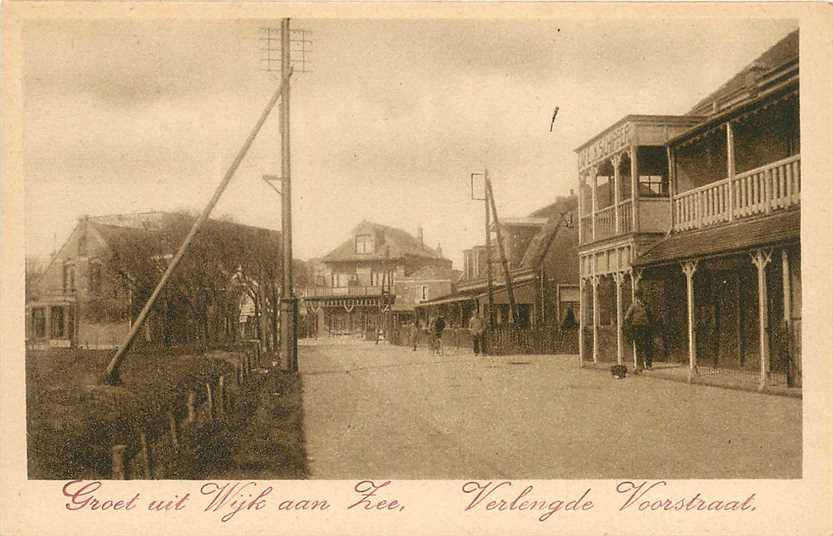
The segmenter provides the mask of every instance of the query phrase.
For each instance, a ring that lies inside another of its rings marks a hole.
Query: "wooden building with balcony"
[[[400,229],[367,221],[363,221],[353,229],[350,238],[318,261],[319,271],[313,278],[316,284],[300,290],[307,314],[316,319],[318,333],[341,334],[364,332],[384,326],[395,317],[413,317],[415,304],[434,296],[451,292],[453,276],[452,261],[444,257],[441,250],[424,245],[422,229],[418,229],[416,237]]]
[[[622,362],[633,356],[633,347],[626,347],[621,327],[623,311],[628,307],[638,283],[634,284],[633,260],[662,238],[670,226],[670,186],[666,145],[669,140],[700,123],[704,118],[696,116],[628,115],[578,148],[579,178],[579,245],[578,249],[580,282],[579,349],[582,360]]]
[[[583,360],[622,362],[635,353],[623,341],[622,317],[636,287],[642,289],[657,318],[656,345],[660,355],[689,364],[689,379],[704,369],[759,374],[761,389],[771,382],[774,368],[790,386],[800,381],[800,194],[801,190],[798,31],[790,34],[681,117],[629,116],[579,149],[582,218],[580,256],[582,302],[590,304],[580,319],[585,340],[581,347]]]
[[[772,384],[800,385],[801,378],[801,342],[800,211],[801,181],[798,30],[784,38],[726,84],[697,104],[691,113],[709,115],[701,123],[669,140],[671,202],[669,235],[632,263],[644,282],[656,287],[655,301],[669,319],[666,337],[670,342],[670,353],[689,366],[689,378],[705,371],[757,375],[760,390]]]

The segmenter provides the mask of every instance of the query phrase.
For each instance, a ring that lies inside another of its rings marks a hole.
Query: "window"
[[[65,333],[64,326],[64,308],[59,306],[51,308],[51,317],[50,321],[51,327],[51,336],[54,338],[63,338]]]
[[[32,310],[32,326],[35,338],[42,339],[46,337],[46,321],[45,310],[42,308],[36,308]]]
[[[63,291],[66,292],[75,291],[75,266],[72,264],[65,264],[63,268]]]
[[[356,244],[356,254],[366,254],[374,252],[374,240],[372,235],[357,235],[355,240]]]
[[[98,294],[101,292],[102,274],[102,266],[100,261],[93,261],[89,263],[88,276],[88,281],[89,293]]]
[[[426,301],[428,298],[428,288],[426,285],[422,285],[421,288],[421,301]]]
[[[668,183],[665,177],[658,175],[641,175],[639,178],[639,195],[642,197],[664,197],[668,195]]]

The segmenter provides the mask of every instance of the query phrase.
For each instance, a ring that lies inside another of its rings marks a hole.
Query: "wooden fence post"
[[[123,480],[126,478],[125,471],[125,465],[124,456],[127,446],[122,444],[118,445],[113,445],[112,450],[112,479],[117,480]]]
[[[218,381],[217,399],[218,415],[222,420],[225,415],[225,382],[224,375],[220,375]]]
[[[175,416],[173,412],[169,411],[167,414],[169,426],[169,431],[171,439],[171,443],[174,449],[177,450],[179,449],[179,441],[177,421]]]
[[[235,364],[235,378],[237,387],[241,386],[241,368],[239,364]]]
[[[144,479],[152,479],[152,462],[150,452],[150,450],[145,432],[140,432],[140,442],[142,457],[142,470]]]
[[[212,385],[210,383],[206,383],[207,399],[207,404],[210,420],[214,420],[215,416],[214,407],[214,401]]]
[[[187,419],[186,421],[189,426],[195,423],[196,417],[196,394],[193,390],[189,390],[186,405],[187,403]]]

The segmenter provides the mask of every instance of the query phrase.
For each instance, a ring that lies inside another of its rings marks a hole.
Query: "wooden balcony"
[[[607,238],[614,235],[616,231],[615,206],[611,205],[594,213],[594,225],[595,223],[594,239],[597,240]]]
[[[705,227],[790,207],[800,204],[800,155],[795,155],[737,175],[732,179],[724,179],[679,194],[674,197],[674,212],[673,231],[681,231]]]
[[[304,298],[320,298],[343,297],[355,297],[378,296],[382,295],[382,286],[348,286],[346,287],[308,287],[301,289],[301,293]]]
[[[626,234],[633,231],[633,203],[629,198],[616,205],[611,205],[602,209],[598,210],[594,213],[585,215],[581,218],[582,232],[582,243],[587,243],[612,237],[621,234]],[[618,220],[617,217],[617,207],[618,209]]]
[[[623,234],[626,233],[630,233],[633,229],[633,202],[629,199],[619,203],[619,227],[618,232]]]

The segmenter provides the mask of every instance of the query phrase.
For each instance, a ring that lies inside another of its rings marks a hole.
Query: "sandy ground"
[[[304,388],[304,426],[311,477],[325,479],[391,478],[402,479],[456,479],[509,478],[542,479],[600,478],[801,478],[801,400],[641,377],[616,380],[598,370],[579,370],[575,356],[513,356],[478,358],[462,350],[439,358],[426,351],[343,339],[322,339],[299,349]]]

